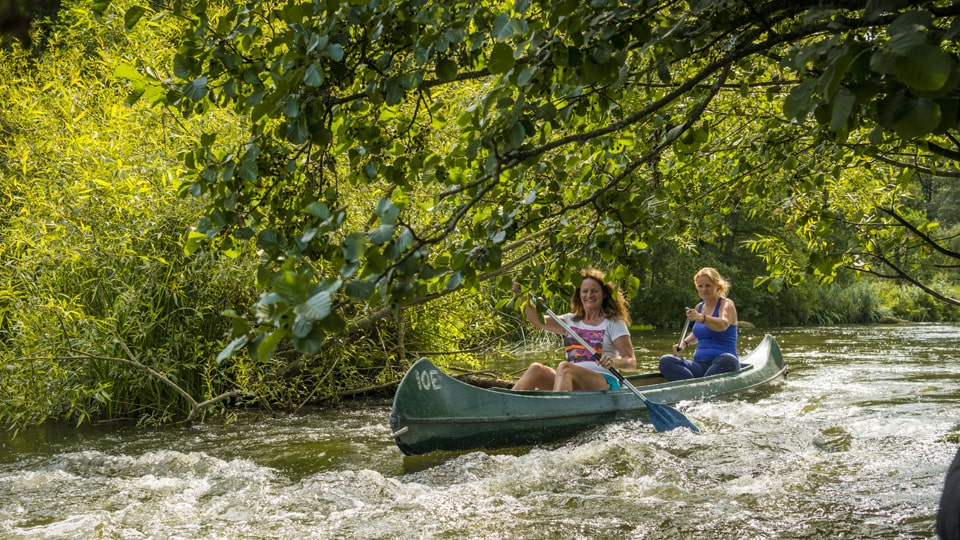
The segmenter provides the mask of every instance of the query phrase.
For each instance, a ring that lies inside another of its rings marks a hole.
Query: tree
[[[956,46],[960,8],[949,2],[889,1],[763,1],[517,2],[412,0],[379,2],[260,1],[243,3],[172,2],[165,13],[183,22],[173,66],[132,65],[122,72],[131,82],[130,101],[145,100],[187,116],[225,108],[246,119],[250,130],[242,144],[230,144],[212,130],[183,152],[188,175],[182,193],[206,198],[207,213],[190,237],[189,250],[226,248],[252,240],[263,254],[258,280],[267,290],[249,315],[237,314],[237,338],[223,355],[245,348],[267,357],[284,338],[306,353],[319,352],[329,336],[357,330],[384,316],[499,277],[505,290],[509,275],[560,294],[582,265],[605,265],[632,290],[638,286],[630,262],[660,238],[689,243],[717,240],[735,220],[776,219],[780,227],[758,231],[751,246],[767,258],[770,286],[793,283],[805,272],[829,281],[842,267],[911,279],[947,303],[959,301],[917,280],[914,270],[932,257],[957,260],[914,203],[918,173],[955,177],[958,154],[958,66]],[[130,26],[161,4],[126,8]]]

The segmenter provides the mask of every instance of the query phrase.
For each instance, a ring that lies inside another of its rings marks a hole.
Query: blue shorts
[[[600,373],[606,379],[609,384],[611,390],[619,390],[621,387],[619,382],[617,378],[612,375]]]

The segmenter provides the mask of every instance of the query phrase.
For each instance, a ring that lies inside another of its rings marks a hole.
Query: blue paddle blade
[[[689,419],[677,410],[667,405],[652,402],[644,399],[651,422],[656,430],[659,432],[667,431],[682,427],[688,428],[695,432],[700,431]]]
[[[668,431],[674,429],[682,427],[686,427],[695,432],[701,431],[685,416],[681,412],[670,406],[665,404],[655,403],[646,398],[641,392],[628,381],[615,369],[609,367],[609,371],[619,380],[621,384],[629,389],[639,398],[643,401],[647,408],[648,414],[652,424],[658,432]]]

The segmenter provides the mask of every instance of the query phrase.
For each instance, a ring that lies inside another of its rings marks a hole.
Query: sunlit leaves
[[[162,383],[174,380],[186,394],[199,398],[219,394],[225,385],[238,386],[231,376],[234,364],[221,355],[217,377],[206,377],[226,340],[221,340],[230,323],[219,313],[227,306],[250,306],[253,264],[238,253],[236,244],[222,243],[225,255],[210,256],[211,240],[203,230],[191,230],[203,213],[196,201],[177,199],[178,188],[189,190],[178,155],[196,157],[188,148],[211,123],[228,133],[238,129],[229,116],[215,113],[206,118],[179,115],[173,120],[154,105],[161,99],[189,101],[182,92],[162,85],[173,65],[168,20],[143,17],[148,12],[128,1],[97,3],[105,16],[96,18],[88,9],[63,9],[43,25],[45,50],[40,54],[4,49],[0,63],[1,124],[14,127],[4,132],[0,195],[4,200],[0,253],[9,263],[2,275],[0,323],[10,323],[9,310],[16,308],[16,332],[6,334],[5,355],[31,358],[29,370],[3,374],[5,386],[28,381],[15,376],[23,371],[47,389],[45,397],[34,399],[28,386],[21,387],[39,421],[45,418],[79,423],[94,419],[139,418],[145,425],[183,420],[185,400]],[[224,214],[213,212],[205,222],[211,231]],[[231,353],[243,350],[243,338],[231,346]],[[135,367],[139,364],[162,375],[156,376]],[[243,243],[239,249],[247,256],[252,246]],[[9,419],[0,406],[0,423]],[[65,345],[74,353],[61,354]]]
[[[566,230],[563,256],[551,266],[552,280],[591,259],[616,267],[663,237],[678,236],[685,242],[714,241],[731,232],[725,218],[743,211],[756,220],[766,217],[771,196],[789,199],[798,193],[844,191],[845,176],[858,165],[831,144],[898,144],[902,139],[947,132],[956,126],[956,66],[940,30],[950,25],[908,3],[872,2],[865,8],[779,4],[761,6],[763,15],[738,3],[661,4],[560,1],[542,5],[520,2],[435,2],[416,7],[377,3],[261,2],[217,12],[202,7],[181,40],[165,102],[187,116],[211,106],[230,108],[250,124],[246,142],[233,148],[201,141],[184,161],[197,175],[187,192],[211,197],[211,211],[197,230],[209,239],[244,226],[255,239],[268,277],[282,267],[305,283],[333,275],[344,280],[321,319],[287,324],[296,303],[272,304],[294,340],[309,340],[311,350],[356,302],[397,308],[426,295],[477,288],[480,272],[496,269],[513,256],[505,246],[557,226]],[[820,206],[780,205],[779,211],[815,238],[832,234],[794,215],[805,211],[814,217]],[[721,71],[729,73],[722,86],[709,90]],[[829,264],[808,265],[826,273]]]

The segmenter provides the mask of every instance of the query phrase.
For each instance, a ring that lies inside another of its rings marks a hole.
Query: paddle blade
[[[611,367],[609,369],[620,382],[625,387],[643,401],[647,408],[651,422],[658,432],[668,431],[680,427],[686,427],[695,432],[699,432],[699,429],[679,411],[665,404],[655,403],[646,398],[641,392],[628,381],[615,369]]]
[[[667,431],[682,427],[688,428],[695,432],[700,431],[688,418],[679,411],[670,406],[645,400],[650,419],[655,429],[659,432]]]

